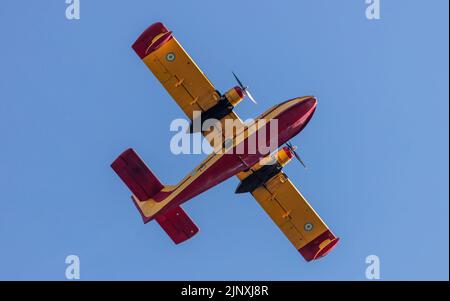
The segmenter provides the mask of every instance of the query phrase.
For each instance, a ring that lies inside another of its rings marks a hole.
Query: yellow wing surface
[[[199,111],[203,112],[213,107],[218,103],[220,96],[213,85],[206,76],[179,43],[168,29],[161,23],[155,23],[141,34],[132,47],[184,112],[188,118],[192,120],[194,111]],[[239,117],[232,111],[220,121],[223,123],[226,119],[235,120],[237,125],[241,128],[243,124]],[[208,137],[209,131],[202,133]]]
[[[327,226],[294,185],[282,171],[269,180],[263,185],[253,191],[252,194],[256,200],[295,247],[301,254],[308,261],[322,257],[329,253],[339,241],[329,229]],[[249,172],[237,174],[240,179],[245,178]]]

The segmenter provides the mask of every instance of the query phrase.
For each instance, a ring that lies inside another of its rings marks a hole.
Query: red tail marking
[[[195,235],[199,230],[195,224],[189,217],[186,213],[180,206],[177,206],[172,209],[163,215],[157,216],[156,220],[159,224],[175,243],[176,244],[183,242],[188,239]]]
[[[119,176],[132,192],[140,201],[144,201],[150,198],[160,191],[164,187],[155,175],[150,170],[138,155],[130,148],[123,152],[111,165],[113,169]]]

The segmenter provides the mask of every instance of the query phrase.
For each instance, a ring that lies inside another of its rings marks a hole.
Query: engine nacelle
[[[273,177],[279,173],[282,169],[292,158],[294,156],[292,152],[289,148],[285,146],[281,149],[275,153],[271,154],[263,159],[259,162],[254,165],[251,169],[254,172],[248,171],[249,175],[241,180],[241,182],[236,189],[235,193],[240,193],[253,192],[257,188],[263,185]]]
[[[244,93],[241,87],[237,86],[235,86],[224,94],[224,95],[229,102],[235,107],[238,103],[242,101],[244,97]]]
[[[221,97],[216,105],[201,114],[200,126],[205,120],[212,119],[220,120],[231,112],[238,103],[242,101],[244,97],[244,93],[242,89],[238,85],[229,90],[223,95]],[[192,122],[190,128],[190,132],[193,133],[194,129],[193,124],[198,120]]]

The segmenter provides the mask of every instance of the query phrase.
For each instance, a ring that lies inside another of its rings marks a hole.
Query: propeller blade
[[[303,161],[300,157],[295,151],[294,154],[295,156],[305,169],[307,168],[307,167]]]
[[[257,104],[256,100],[255,100],[248,90],[244,90],[245,92],[245,93],[254,104]]]
[[[236,74],[232,71],[232,73],[235,79],[239,85],[246,97],[247,95],[251,101],[255,104],[257,104],[256,100],[253,97],[248,90],[248,87],[243,84],[239,79]]]
[[[291,142],[287,142],[286,144],[290,150],[294,153],[296,151],[297,147],[293,145],[292,144]]]
[[[233,75],[241,88],[244,90],[246,89],[245,87],[233,71],[232,73]]]
[[[308,167],[306,165],[296,151],[297,147],[292,145],[292,143],[288,142],[286,142],[286,144],[291,151],[299,162],[300,162],[305,169]]]

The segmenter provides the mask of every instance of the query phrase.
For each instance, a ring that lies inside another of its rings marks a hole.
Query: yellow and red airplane
[[[215,150],[189,174],[177,184],[171,186],[162,184],[135,152],[132,148],[125,151],[110,165],[132,192],[132,199],[146,224],[154,218],[176,244],[183,242],[195,235],[199,230],[180,205],[212,187],[235,175],[241,181],[235,193],[250,192],[257,201],[300,253],[308,261],[325,256],[336,246],[339,240],[331,231],[289,179],[282,169],[294,156],[301,161],[289,140],[302,131],[312,117],[317,105],[317,99],[311,96],[295,98],[276,105],[257,118],[256,121],[264,120],[269,121],[262,127],[250,126],[242,121],[234,111],[234,107],[247,96],[253,100],[247,89],[235,75],[239,85],[221,95],[182,47],[173,35],[163,24],[158,22],[147,28],[138,38],[132,47],[192,122],[195,110],[202,112],[201,121],[213,118],[223,127],[228,119],[237,127],[231,134],[226,131],[215,132],[211,130],[202,131]],[[269,142],[276,138],[276,146],[250,152],[242,145],[248,145],[251,139],[257,137],[262,128],[269,129],[272,120],[278,120],[277,134],[262,138]],[[224,142],[218,146],[214,142],[214,133],[221,136]],[[240,146],[244,151],[236,151]]]

